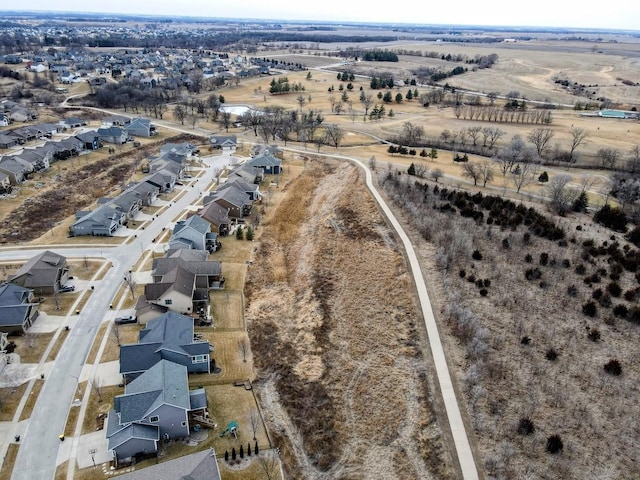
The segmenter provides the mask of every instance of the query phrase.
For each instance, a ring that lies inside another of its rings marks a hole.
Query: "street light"
[[[95,458],[95,454],[97,451],[98,450],[94,448],[89,450],[89,454],[91,455],[92,463],[93,463],[93,467],[96,468]]]

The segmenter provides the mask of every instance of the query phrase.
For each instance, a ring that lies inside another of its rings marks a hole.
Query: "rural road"
[[[213,179],[216,171],[230,162],[226,155],[204,160],[207,165],[202,176],[162,213],[143,231],[139,232],[136,242],[140,242],[140,248],[131,248],[136,244],[87,249],[95,257],[103,251],[113,264],[100,282],[96,282],[96,293],[91,295],[80,314],[74,317],[73,327],[48,374],[25,431],[21,432],[22,438],[11,480],[50,480],[55,478],[60,441],[57,436],[64,431],[70,405],[77,394],[78,380],[90,349],[102,322],[109,310],[109,305],[123,282],[124,275],[136,262],[141,254],[162,231],[163,227],[170,223],[190,205],[198,200],[202,192]],[[36,254],[37,250],[17,250],[12,252],[2,251],[0,259],[16,259],[16,253],[28,258]],[[67,249],[59,249],[58,253],[67,254]]]
[[[453,438],[463,480],[477,480],[479,476],[475,461],[461,413],[459,404],[453,384],[433,311],[419,261],[410,239],[397,219],[373,183],[371,170],[361,161],[357,159],[340,155],[322,154],[314,154],[342,160],[347,160],[357,165],[364,170],[366,185],[374,197],[379,206],[397,233],[403,244],[415,283],[432,353],[438,381],[450,428]],[[283,148],[296,153],[309,154],[307,151],[288,148]]]

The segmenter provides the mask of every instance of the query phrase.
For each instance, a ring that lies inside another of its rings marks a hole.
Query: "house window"
[[[172,300],[170,299],[165,299],[165,302],[164,300],[165,305],[172,305]]]
[[[149,419],[150,422],[153,423],[157,423],[159,421],[159,417],[157,416],[151,416]]]
[[[209,356],[207,355],[196,355],[191,357],[192,359],[192,363],[204,363],[208,361],[207,357]]]

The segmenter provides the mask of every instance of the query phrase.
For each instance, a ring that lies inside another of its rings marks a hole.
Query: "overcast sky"
[[[22,0],[18,2],[4,2],[0,10],[17,9],[25,10],[88,11],[116,13],[141,13],[145,14],[243,18],[350,21],[368,22],[516,26],[537,26],[626,29],[640,30],[640,0],[609,0],[605,2],[589,2],[574,0],[533,0],[528,3],[504,0],[460,0],[453,2],[396,2],[368,0],[165,0],[113,0],[103,1],[83,0]]]

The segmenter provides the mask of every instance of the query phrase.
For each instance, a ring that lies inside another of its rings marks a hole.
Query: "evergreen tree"
[[[232,450],[232,460],[235,461],[236,459],[237,454],[236,453],[235,447],[233,447]]]
[[[246,232],[245,237],[247,241],[253,241],[254,237],[254,232],[252,227],[250,226],[248,226]]]
[[[250,458],[252,450],[249,442],[248,441],[247,448],[247,454]]]
[[[243,445],[240,445],[239,454],[240,458],[243,459],[244,457],[244,449]]]
[[[396,104],[397,103],[401,103],[403,99],[403,95],[401,93],[397,93],[395,97]]]
[[[543,183],[545,183],[549,181],[549,177],[546,171],[543,171],[538,178],[538,182]]]
[[[410,90],[408,90],[406,96],[405,96],[407,100],[412,100],[413,96],[413,92]]]
[[[224,454],[225,462],[228,462],[229,458],[229,454],[228,450],[225,450],[225,456]]]
[[[411,163],[411,164],[408,169],[407,173],[412,176],[415,176],[416,172],[414,163]]]
[[[243,230],[241,226],[237,226],[239,227],[236,230],[236,239],[241,240],[243,239],[244,235],[244,234]]]
[[[389,118],[390,117],[394,117],[395,113],[394,115],[393,109],[390,109],[388,113]]]
[[[257,455],[259,454],[259,450],[257,440],[255,443],[254,454]]]

